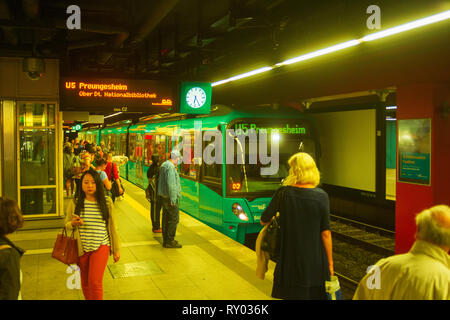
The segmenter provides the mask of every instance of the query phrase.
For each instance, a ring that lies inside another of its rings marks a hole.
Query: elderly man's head
[[[170,160],[176,165],[178,165],[179,164],[181,159],[181,155],[179,151],[177,149],[173,149],[170,156]]]
[[[417,239],[424,240],[445,248],[450,248],[450,207],[446,205],[438,205],[424,210],[415,217],[417,228]]]

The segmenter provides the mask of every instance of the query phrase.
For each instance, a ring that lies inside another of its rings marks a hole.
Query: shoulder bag
[[[284,200],[285,187],[282,187],[278,194],[278,212],[273,218],[269,225],[268,225],[266,233],[264,237],[261,242],[261,250],[268,252],[271,260],[277,262],[280,251],[280,232],[279,215],[280,209]]]
[[[75,228],[69,238],[67,234],[65,227],[63,230],[61,234],[58,234],[52,253],[52,257],[68,265],[73,264],[77,264],[78,260],[78,245],[77,241],[74,237]]]

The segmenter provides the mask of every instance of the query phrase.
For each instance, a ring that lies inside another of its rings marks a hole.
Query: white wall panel
[[[376,131],[375,109],[369,110],[363,110],[321,113],[312,115],[318,122],[321,145],[322,149],[321,168],[321,176],[322,182],[333,185],[375,192],[376,159],[375,155]]]

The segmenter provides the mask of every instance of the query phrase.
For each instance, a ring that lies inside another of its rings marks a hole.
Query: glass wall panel
[[[53,126],[55,123],[55,104],[35,103],[20,103],[19,108],[19,126],[32,127],[40,127]]]
[[[26,129],[20,128],[19,133],[20,161],[20,178],[21,186],[44,185],[55,185],[56,181],[55,176],[56,172],[55,167],[55,129]]]
[[[17,150],[18,154],[19,180],[19,195],[21,207],[23,214],[28,215],[57,214],[57,164],[56,149],[57,137],[55,119],[56,107],[56,103],[36,102],[18,102],[18,143]]]
[[[54,188],[45,188],[23,189],[21,191],[21,209],[23,214],[56,214],[56,187]]]

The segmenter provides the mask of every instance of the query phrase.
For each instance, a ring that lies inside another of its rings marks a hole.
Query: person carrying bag
[[[69,202],[66,212],[65,227],[68,232],[72,231],[77,242],[78,255],[78,259],[77,263],[80,269],[81,285],[86,300],[103,300],[103,276],[110,255],[113,255],[114,263],[120,260],[120,251],[119,238],[116,228],[112,201],[109,197],[105,197],[103,184],[98,173],[94,169],[90,169],[81,176],[81,184],[82,188],[77,198]]]
[[[328,195],[321,189],[317,187],[320,182],[320,174],[313,159],[309,154],[302,152],[292,155],[288,161],[290,167],[289,174],[283,182],[283,186],[277,190],[273,198],[261,216],[260,223],[265,225],[277,220],[271,220],[279,211],[279,254],[274,272],[274,279],[272,293],[272,297],[280,299],[327,300],[326,281],[330,281],[330,276],[334,275],[331,240],[329,202]],[[278,248],[277,245],[271,247]]]
[[[120,178],[116,179],[115,179],[113,174],[114,172],[114,163],[111,163],[112,166],[109,179],[110,179],[111,183],[111,189],[110,191],[113,197],[113,198],[117,198],[124,194],[124,188],[121,182]],[[121,185],[122,193],[120,191],[119,184]],[[118,179],[119,181],[119,182],[117,181]]]
[[[107,164],[105,170],[104,170],[108,177],[111,183],[111,190],[108,192],[112,195],[111,196],[113,203],[115,202],[115,198],[120,196],[124,194],[124,189],[119,176],[118,170],[113,161],[113,157],[111,152],[110,151],[107,155]]]

